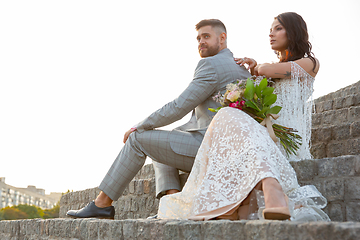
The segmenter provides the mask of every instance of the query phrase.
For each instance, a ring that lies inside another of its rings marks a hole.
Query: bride
[[[311,121],[313,82],[319,68],[319,62],[313,55],[308,37],[307,27],[305,22],[300,15],[292,12],[287,12],[279,15],[273,21],[269,35],[271,48],[275,51],[279,59],[279,63],[267,64],[257,64],[255,60],[248,58],[235,59],[239,65],[247,64],[252,74],[265,76],[275,81],[275,92],[278,96],[276,104],[283,107],[279,114],[281,116],[273,122],[299,130],[298,134],[302,136],[302,144],[296,155],[287,157],[283,148],[272,140],[266,128],[262,126],[251,117],[239,109],[227,107],[220,110],[213,119],[207,131],[197,155],[191,172],[182,192],[165,196],[160,200],[158,218],[167,219],[186,219],[199,220],[222,219],[268,219],[300,221],[322,220],[329,221],[329,217],[320,209],[326,206],[327,201],[315,187],[311,185],[300,187],[297,181],[296,173],[288,161],[294,161],[311,158],[310,149]]]

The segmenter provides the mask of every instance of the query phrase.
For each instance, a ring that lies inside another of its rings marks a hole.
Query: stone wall
[[[297,174],[300,185],[315,185],[320,192],[328,199],[328,205],[324,210],[330,217],[334,221],[360,221],[360,155],[349,155],[339,157],[309,160],[305,160],[291,163]],[[118,199],[114,204],[116,212],[115,219],[131,219],[144,218],[156,214],[159,202],[155,197],[155,190],[154,173],[152,165],[145,165],[135,179],[131,181],[129,185],[126,189],[123,196]],[[93,188],[64,195],[61,199],[60,204],[60,217],[66,217],[66,212],[70,209],[78,209],[84,206],[95,198],[99,192],[99,188]],[[183,184],[188,175],[182,173],[181,177]]]
[[[360,80],[358,82],[332,93],[319,98],[315,100],[315,114],[313,114],[312,127],[312,146],[311,150],[314,157],[318,159],[328,157],[335,157],[345,155],[349,155],[360,154]]]

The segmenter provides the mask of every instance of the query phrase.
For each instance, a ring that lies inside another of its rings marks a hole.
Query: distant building
[[[34,186],[30,185],[26,188],[17,188],[12,186],[5,183],[5,178],[0,176],[0,209],[9,206],[14,206],[22,204],[34,205],[43,209],[48,209],[53,207],[60,200],[62,193],[52,193],[49,195],[45,195],[45,189],[39,189]]]

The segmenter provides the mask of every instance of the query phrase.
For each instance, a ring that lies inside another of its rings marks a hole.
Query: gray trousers
[[[171,148],[169,140],[171,131],[157,130],[151,130],[140,133],[136,132],[131,133],[124,146],[110,168],[99,187],[105,194],[115,201],[120,197],[125,189],[144,164],[147,156],[148,156],[155,161],[170,166],[167,172],[165,166],[155,167],[156,174],[157,194],[159,197],[162,192],[169,189],[176,189],[180,190],[180,185],[178,172],[173,172],[179,169],[186,172],[190,172],[195,158],[177,154]],[[185,132],[184,137],[190,137]]]

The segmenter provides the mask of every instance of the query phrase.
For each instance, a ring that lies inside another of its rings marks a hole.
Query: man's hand
[[[132,132],[136,131],[136,128],[132,128],[126,132],[124,136],[123,142],[125,143],[127,140],[129,136]]]

